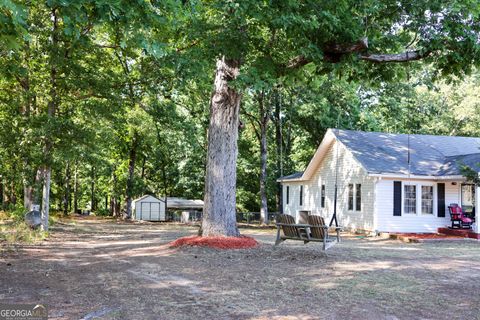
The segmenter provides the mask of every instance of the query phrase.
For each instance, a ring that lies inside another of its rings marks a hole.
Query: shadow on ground
[[[408,244],[392,240],[349,237],[326,253],[321,250],[321,244],[306,244],[286,241],[277,247],[273,246],[275,235],[274,230],[256,230],[242,229],[242,233],[255,237],[262,244],[256,249],[226,251],[202,248],[188,248],[172,249],[166,244],[179,237],[196,233],[196,228],[169,224],[134,224],[109,221],[81,220],[73,223],[68,221],[56,225],[49,240],[36,245],[2,248],[0,263],[0,302],[21,303],[43,303],[48,306],[50,319],[339,319],[477,319],[480,314],[480,245],[473,241],[460,241]]]

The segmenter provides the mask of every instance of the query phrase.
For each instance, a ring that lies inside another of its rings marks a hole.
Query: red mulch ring
[[[464,238],[464,236],[449,235],[434,233],[395,233],[395,235],[400,236],[417,239],[434,239],[453,238]]]
[[[173,247],[190,246],[200,246],[213,248],[220,249],[247,249],[256,247],[258,243],[254,238],[246,236],[234,237],[224,237],[220,236],[214,237],[190,236],[186,236],[169,243],[169,246]]]

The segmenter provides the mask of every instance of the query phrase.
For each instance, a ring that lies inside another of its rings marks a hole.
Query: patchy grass
[[[21,221],[13,221],[0,225],[0,241],[4,241],[8,244],[14,244],[23,243],[30,244],[46,239],[48,236],[48,232],[43,232],[39,230],[34,230],[28,226],[25,222]]]
[[[344,235],[343,241],[326,252],[321,250],[321,244],[286,241],[274,247],[275,230],[243,229],[241,234],[252,237],[260,244],[253,249],[220,250],[199,246],[172,248],[168,244],[178,238],[195,235],[198,228],[164,223],[125,223],[119,221],[76,217],[61,220],[53,227],[49,240],[32,245],[19,245],[17,250],[0,254],[0,301],[22,303],[43,302],[49,306],[49,315],[56,319],[100,318],[105,319],[235,319],[243,320],[283,319],[480,319],[480,297],[475,293],[480,291],[480,242],[466,240],[423,243],[406,243],[395,240],[369,237],[365,238]]]
[[[21,244],[32,244],[47,239],[49,235],[49,232],[45,232],[38,229],[31,229],[24,221],[24,215],[25,211],[22,207],[18,207],[10,211],[0,211],[0,245],[3,241],[6,245]],[[62,214],[57,212],[52,212],[49,217],[49,226],[52,227],[61,219]]]

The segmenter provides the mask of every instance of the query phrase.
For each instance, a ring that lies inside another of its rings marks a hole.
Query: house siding
[[[336,149],[338,145],[338,176],[337,217],[340,225],[347,228],[353,229],[374,230],[374,205],[375,179],[368,176],[366,172],[355,159],[351,153],[342,144],[335,141],[330,147],[315,173],[309,181],[299,182],[284,182],[283,185],[284,212],[294,216],[298,222],[299,215],[299,211],[309,211],[314,214],[323,216],[328,222],[331,218],[333,214],[334,204],[335,180],[336,166]],[[348,184],[361,184],[361,211],[352,211],[348,210]],[[321,185],[325,183],[325,208],[321,208]],[[303,206],[299,206],[299,199],[300,185],[304,185],[304,193]],[[286,185],[290,186],[290,198],[289,204],[286,204]]]
[[[436,187],[437,181],[426,181],[402,179],[383,179],[376,182],[376,206],[377,224],[376,229],[380,232],[402,232],[406,233],[411,232],[419,233],[436,232],[439,227],[444,227],[450,225],[450,218],[447,206],[451,203],[460,203],[460,188],[461,182],[457,182],[455,186],[451,181],[440,181],[445,184],[445,217],[437,217],[436,194],[437,190]],[[405,183],[414,183],[420,185],[434,185],[434,214],[432,215],[419,213],[415,214],[405,214],[403,211],[403,187]],[[393,181],[402,181],[402,216],[393,216]]]

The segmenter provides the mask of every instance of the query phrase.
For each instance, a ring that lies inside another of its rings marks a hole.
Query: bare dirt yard
[[[325,253],[321,249],[321,245],[287,241],[277,247],[273,246],[275,235],[274,230],[242,229],[242,233],[252,236],[261,243],[256,249],[226,251],[195,247],[171,249],[167,244],[176,238],[196,233],[196,228],[172,224],[136,223],[124,223],[108,220],[85,220],[75,219],[56,223],[49,239],[38,244],[9,247],[2,243],[0,259],[0,303],[42,303],[48,306],[50,319],[319,319],[480,319],[480,243],[470,240],[412,243],[376,238],[349,237]]]

